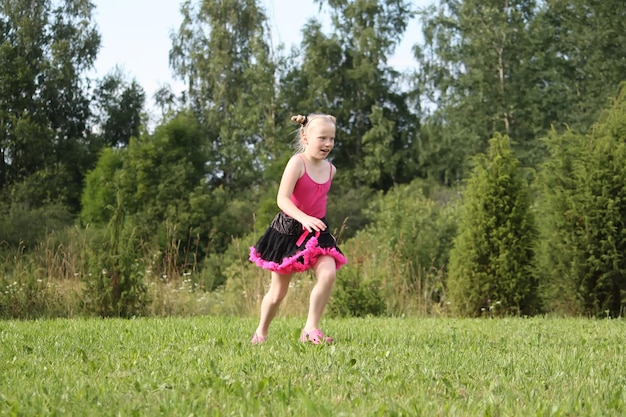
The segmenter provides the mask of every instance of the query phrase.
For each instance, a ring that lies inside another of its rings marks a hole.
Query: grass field
[[[268,344],[253,347],[248,342],[257,321],[251,319],[207,317],[189,318],[120,320],[79,319],[24,322],[0,321],[0,416],[367,416],[626,416],[626,321],[618,320],[554,319],[549,318],[460,320],[454,319],[364,319],[326,320],[324,329],[338,340],[333,346],[314,346],[297,343],[302,319],[280,318],[273,323]]]

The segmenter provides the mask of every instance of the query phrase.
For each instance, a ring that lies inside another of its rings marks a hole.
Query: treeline
[[[0,279],[0,317],[26,317],[83,314],[114,315],[220,313],[243,314],[256,307],[266,276],[247,262],[247,249],[276,212],[275,195],[282,170],[290,154],[293,129],[287,121],[293,113],[326,112],[337,116],[338,130],[332,161],[341,169],[333,185],[329,217],[351,262],[340,275],[330,308],[338,315],[393,314],[535,314],[541,312],[616,316],[622,314],[626,299],[623,187],[624,96],[619,87],[626,72],[626,5],[622,0],[508,1],[443,0],[421,11],[408,1],[315,1],[331,18],[330,32],[313,16],[302,29],[302,43],[289,51],[271,46],[267,15],[257,0],[186,1],[181,4],[182,24],[171,36],[170,65],[174,75],[187,86],[180,95],[164,87],[152,98],[161,115],[150,130],[143,88],[116,69],[100,80],[87,77],[101,45],[93,6],[88,0],[0,0],[0,248],[3,267]],[[414,18],[422,22],[424,42],[414,46],[415,69],[402,72],[386,64]]]

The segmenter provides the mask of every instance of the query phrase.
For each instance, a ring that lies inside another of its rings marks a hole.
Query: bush
[[[57,231],[61,231],[74,223],[74,217],[65,206],[57,203],[52,203],[39,207],[33,208],[26,204],[18,202],[11,203],[0,203],[0,243],[7,244],[13,249],[20,247],[25,247],[30,250],[38,243],[46,238],[46,234],[51,234]]]
[[[498,302],[502,314],[527,314],[536,311],[536,283],[531,268],[535,238],[535,226],[530,210],[530,199],[528,186],[522,176],[517,161],[512,153],[508,137],[497,134],[490,141],[488,154],[478,156],[464,195],[458,234],[451,252],[448,284],[450,300],[454,312],[466,316],[477,316],[490,309],[492,302]]]
[[[97,239],[89,250],[89,261],[88,272],[85,277],[86,283],[86,306],[89,311],[103,317],[130,317],[143,314],[148,303],[147,296],[147,289],[144,278],[146,267],[142,251],[142,243],[135,235],[133,230],[125,226],[122,208],[118,201],[118,206],[110,223],[104,231],[101,239]]]
[[[339,291],[350,290],[353,294],[363,291],[367,293],[377,290],[384,301],[386,314],[399,314],[411,313],[428,314],[440,310],[441,305],[445,305],[445,272],[452,240],[456,231],[455,191],[438,187],[430,187],[421,180],[416,180],[410,184],[393,187],[387,194],[378,194],[364,211],[372,223],[342,245],[349,261],[346,272],[340,271],[338,278]],[[346,312],[362,310],[358,300],[353,296],[340,296],[336,302],[356,303],[354,305],[334,306],[336,311]],[[437,201],[424,195],[424,190],[437,197]]]
[[[374,278],[368,279],[362,276],[362,272],[357,266],[347,265],[342,269],[337,278],[329,305],[329,312],[335,316],[344,317],[364,317],[369,315],[378,316],[386,313],[386,304],[381,290],[382,284],[379,278]]]
[[[557,311],[579,314],[619,316],[623,314],[626,303],[626,196],[626,84],[624,84],[613,106],[605,112],[589,134],[584,136],[568,132],[561,136],[553,134],[547,143],[552,157],[543,167],[538,182],[538,187],[542,193],[541,216],[544,220],[536,266],[544,284],[541,292],[546,306]]]

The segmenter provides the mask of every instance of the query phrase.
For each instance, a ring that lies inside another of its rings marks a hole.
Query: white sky
[[[168,84],[178,93],[183,87],[179,81],[173,80],[168,58],[171,45],[170,34],[177,31],[181,21],[180,6],[183,0],[92,0],[96,7],[94,16],[102,38],[101,47],[95,66],[95,77],[100,78],[113,70],[117,65],[129,79],[134,79],[145,89],[147,100],[147,107],[151,108],[153,104],[153,94],[161,87]],[[320,15],[319,8],[310,0],[261,0],[270,19],[273,38],[277,43],[284,43],[287,48],[300,42],[302,29],[306,21],[311,17]],[[414,62],[410,50],[413,44],[422,39],[418,22],[414,20],[410,24],[405,38],[390,63],[400,69],[412,66]],[[413,0],[414,4],[421,7],[431,4],[433,0]]]

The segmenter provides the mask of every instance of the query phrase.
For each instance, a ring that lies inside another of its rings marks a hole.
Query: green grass
[[[280,318],[273,323],[268,344],[253,347],[248,342],[257,321],[250,319],[208,317],[190,318],[119,320],[76,319],[23,322],[0,321],[0,416],[56,415],[61,416],[159,416],[512,416],[621,416],[626,414],[626,322],[622,320],[554,319],[545,318],[456,320],[452,319],[377,319],[325,320],[324,329],[338,340],[334,346],[309,346],[297,342],[302,319]]]

